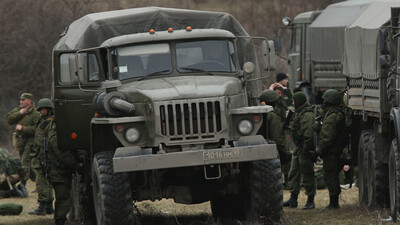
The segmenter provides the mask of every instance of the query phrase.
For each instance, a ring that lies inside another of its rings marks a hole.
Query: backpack
[[[342,112],[343,116],[343,121],[344,125],[343,126],[344,130],[343,131],[343,139],[341,143],[344,150],[347,146],[349,154],[351,151],[351,145],[350,143],[353,124],[353,109],[345,105],[341,105],[343,106],[339,108],[339,111]]]

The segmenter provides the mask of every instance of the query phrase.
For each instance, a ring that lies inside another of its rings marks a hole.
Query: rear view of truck
[[[265,122],[264,118],[273,108],[269,106],[257,106],[258,97],[261,92],[260,73],[254,42],[260,43],[262,67],[266,72],[274,69],[274,54],[273,43],[263,38],[252,38],[232,16],[225,13],[148,7],[90,14],[72,23],[62,36],[53,51],[54,93],[59,148],[74,151],[82,160],[85,173],[74,176],[74,218],[84,222],[90,220],[98,224],[133,224],[140,221],[133,212],[134,201],[172,199],[177,203],[194,204],[210,201],[214,219],[233,218],[243,220],[257,220],[266,224],[278,222],[282,215],[282,183],[279,157],[274,143],[266,140],[263,136],[267,131],[260,129]]]

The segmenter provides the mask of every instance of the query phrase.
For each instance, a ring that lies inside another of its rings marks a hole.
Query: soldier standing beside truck
[[[45,156],[41,159],[46,160],[46,162],[42,162],[42,165],[47,165],[47,168],[44,168],[46,177],[54,189],[55,195],[55,209],[54,213],[55,225],[64,225],[67,219],[66,217],[69,212],[71,208],[71,192],[72,172],[78,169],[78,165],[77,161],[74,156],[70,151],[60,151],[57,145],[56,125],[54,120],[51,120],[46,126],[44,136],[47,141],[48,145],[40,150],[39,155]]]
[[[36,123],[40,116],[40,115],[36,110],[36,108],[32,100],[33,96],[31,93],[23,93],[20,97],[20,105],[16,107],[6,115],[6,122],[10,125],[16,125],[14,134],[16,139],[15,144],[15,148],[19,153],[22,163],[22,166],[24,173],[22,180],[23,185],[25,186],[26,182],[29,178],[35,181],[35,174],[31,168],[30,151],[32,145],[34,140],[35,128]]]
[[[266,122],[268,125],[267,132],[263,127],[259,130],[262,132],[266,132],[266,138],[272,140],[276,143],[280,158],[281,162],[281,166],[287,164],[291,159],[291,155],[288,149],[288,144],[286,136],[283,130],[282,116],[279,114],[275,108],[278,100],[278,95],[274,91],[270,90],[264,90],[260,96],[260,101],[262,105],[270,105],[274,107],[274,112],[272,112],[267,115]]]
[[[309,152],[314,150],[314,133],[312,127],[314,123],[314,107],[310,105],[307,101],[306,95],[302,92],[296,92],[293,97],[294,99],[295,112],[293,120],[290,127],[292,132],[293,140],[296,146],[296,148],[293,153],[289,176],[289,186],[291,194],[290,199],[284,202],[282,206],[287,207],[296,208],[298,205],[297,199],[301,188],[301,182],[302,182],[308,197],[306,205],[302,208],[303,210],[314,209],[315,205],[314,198],[316,194],[316,183],[314,173],[314,165]]]
[[[323,96],[323,120],[319,137],[319,142],[316,151],[322,156],[323,162],[323,168],[325,181],[329,192],[330,203],[323,210],[339,209],[339,204],[338,202],[341,191],[339,179],[339,172],[341,171],[340,162],[340,157],[343,152],[343,146],[339,144],[344,142],[344,137],[343,132],[345,128],[345,120],[341,102],[342,104],[342,96],[336,89],[328,89]]]
[[[54,106],[51,100],[47,98],[39,99],[37,110],[41,113],[41,117],[37,123],[36,128],[34,143],[31,154],[32,160],[32,166],[35,170],[36,174],[36,188],[38,196],[39,207],[32,211],[28,212],[29,214],[40,215],[52,214],[54,212],[53,205],[54,196],[53,195],[53,189],[48,180],[43,169],[42,164],[44,143],[46,132],[54,119]]]

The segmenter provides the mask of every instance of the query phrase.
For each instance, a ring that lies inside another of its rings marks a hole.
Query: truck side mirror
[[[268,41],[264,40],[262,42],[261,48],[262,47],[261,51],[262,53],[262,57],[263,69],[266,71],[271,71],[275,70],[276,67],[275,50],[274,42],[269,40]]]

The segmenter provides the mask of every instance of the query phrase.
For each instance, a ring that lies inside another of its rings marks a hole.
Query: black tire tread
[[[108,225],[127,224],[134,224],[133,208],[133,204],[130,185],[128,181],[128,177],[126,173],[113,173],[113,166],[112,162],[113,152],[106,151],[108,152],[101,152],[96,154],[94,159],[97,163],[98,167],[97,167],[99,176],[98,179],[100,183],[99,189],[101,193],[101,199],[104,208],[102,210],[105,219],[104,223]]]

